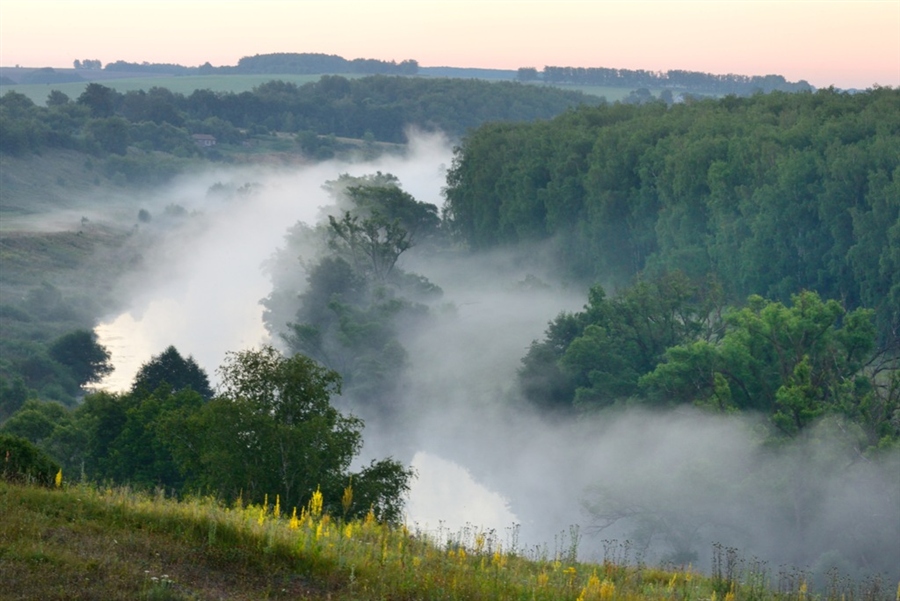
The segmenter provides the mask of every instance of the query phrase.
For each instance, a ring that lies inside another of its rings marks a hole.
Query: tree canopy
[[[132,392],[138,392],[151,393],[164,386],[173,393],[187,389],[191,389],[205,399],[211,399],[213,395],[207,375],[192,357],[183,358],[174,346],[169,346],[161,353],[153,357],[139,368],[132,385]]]

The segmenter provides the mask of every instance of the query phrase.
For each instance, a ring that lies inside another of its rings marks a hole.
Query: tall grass
[[[439,535],[378,523],[371,514],[364,520],[346,521],[321,513],[321,496],[305,508],[282,508],[278,498],[259,505],[238,503],[228,507],[211,498],[198,497],[178,501],[123,489],[105,489],[84,485],[63,485],[56,489],[0,484],[0,573],[3,577],[0,599],[248,599],[255,598],[436,600],[479,599],[602,601],[648,599],[730,601],[805,601],[814,599],[802,574],[772,585],[763,572],[744,569],[731,550],[721,550],[711,577],[702,576],[690,566],[665,569],[623,563],[621,551],[612,545],[602,563],[577,562],[574,548],[528,553],[516,548],[515,539],[503,541],[493,532],[469,527],[455,536]],[[890,600],[895,595],[884,587],[860,588],[838,582],[819,598],[835,601]]]

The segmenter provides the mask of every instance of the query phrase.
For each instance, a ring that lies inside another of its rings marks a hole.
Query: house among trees
[[[197,145],[201,147],[207,148],[212,147],[216,145],[216,139],[214,136],[207,134],[193,134],[192,138]]]

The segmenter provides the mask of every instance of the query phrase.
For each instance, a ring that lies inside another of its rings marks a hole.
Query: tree
[[[362,219],[348,212],[339,220],[329,215],[330,232],[332,236],[330,243],[333,249],[347,257],[358,271],[371,277],[378,282],[383,282],[393,269],[400,255],[412,246],[409,233],[400,224],[399,219],[390,221],[378,215]]]
[[[205,399],[210,399],[213,395],[206,373],[196,362],[192,357],[183,358],[174,346],[170,346],[160,354],[154,356],[138,370],[132,385],[132,392],[136,394],[147,394],[155,392],[161,387],[165,387],[171,394],[187,389],[191,389]]]
[[[46,103],[47,107],[53,107],[64,106],[70,103],[70,99],[68,95],[58,90],[52,90],[49,94]]]
[[[769,415],[773,424],[786,435],[795,435],[826,413],[853,415],[873,391],[873,384],[862,370],[872,360],[875,343],[873,311],[867,309],[845,310],[836,300],[823,301],[814,291],[793,295],[791,307],[751,295],[747,307],[731,311],[725,316],[726,330],[719,341],[702,340],[674,346],[665,352],[665,361],[641,379],[641,385],[651,397],[678,402],[694,402],[723,409],[757,410]],[[880,419],[892,419],[883,414]]]
[[[120,117],[111,117],[94,119],[88,122],[86,129],[90,137],[96,144],[101,149],[106,152],[121,155],[125,155],[130,141],[130,133],[131,127],[128,121]]]
[[[97,382],[114,370],[110,360],[110,355],[106,348],[99,344],[95,333],[87,330],[77,330],[61,337],[52,343],[49,349],[49,354],[53,359],[67,367],[71,372],[80,386]]]
[[[529,82],[538,80],[538,70],[533,67],[523,67],[518,69],[517,73],[517,77],[518,81]]]
[[[24,438],[0,432],[0,457],[4,458],[0,472],[0,476],[7,482],[37,483],[46,486],[51,486],[60,468],[48,455]]]
[[[76,102],[89,107],[92,117],[97,118],[102,118],[111,117],[114,112],[117,99],[117,93],[114,89],[95,83],[89,83],[82,94],[78,98]]]
[[[164,426],[173,453],[190,486],[216,491],[232,498],[242,495],[245,500],[261,501],[265,495],[279,495],[284,506],[303,506],[319,488],[326,499],[326,508],[341,514],[340,500],[347,483],[366,492],[368,505],[359,505],[351,517],[362,515],[373,505],[383,520],[399,520],[403,494],[408,490],[412,472],[391,459],[378,462],[356,474],[348,472],[351,460],[361,449],[362,420],[341,413],[330,404],[330,397],[340,393],[340,376],[303,355],[284,357],[270,346],[261,349],[230,353],[219,371],[222,382],[220,395],[193,413],[182,416],[173,415]]]
[[[548,328],[545,340],[533,343],[519,373],[524,392],[529,400],[545,408],[570,408],[574,405],[582,409],[593,409],[610,405],[639,395],[638,379],[655,368],[668,348],[702,337],[709,337],[716,317],[719,294],[717,285],[699,285],[678,271],[640,280],[611,299],[600,285],[594,286],[589,293],[589,302],[581,313],[560,315]]]

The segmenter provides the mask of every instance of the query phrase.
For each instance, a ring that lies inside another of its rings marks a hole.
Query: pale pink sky
[[[104,64],[116,60],[224,65],[233,65],[243,56],[276,52],[312,52],[341,55],[345,58],[416,59],[422,65],[496,68],[541,67],[548,65],[663,70],[675,69],[753,75],[780,74],[793,81],[804,79],[817,87],[866,88],[875,84],[900,87],[900,0],[693,0],[561,0],[543,1],[461,0],[326,0],[0,0],[0,66],[70,67],[74,59],[100,59]]]

